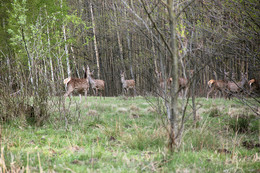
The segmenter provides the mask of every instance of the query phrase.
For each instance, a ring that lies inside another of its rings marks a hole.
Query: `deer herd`
[[[231,80],[228,80],[229,72],[224,72],[224,80],[215,80],[213,79],[209,80],[207,84],[209,89],[207,93],[207,100],[211,94],[214,93],[214,99],[218,93],[221,93],[224,97],[229,99],[233,96],[237,96],[246,91],[246,88],[249,88],[249,92],[247,92],[250,96],[254,93],[260,93],[260,84],[258,80],[254,79],[247,81],[247,73],[241,73],[241,80],[237,83],[234,78],[235,74],[233,72]],[[105,88],[105,81],[100,79],[94,79],[93,75],[94,71],[90,72],[89,65],[85,69],[84,78],[73,78],[71,77],[64,79],[64,83],[67,87],[67,91],[64,95],[65,99],[68,95],[71,99],[71,95],[74,90],[80,93],[84,93],[87,101],[87,96],[90,85],[93,91],[94,95],[98,96],[99,93],[101,99],[102,92],[104,96]],[[158,84],[160,92],[170,89],[172,81],[172,76],[164,79],[161,72],[155,71]],[[121,72],[120,74],[123,92],[123,94],[127,94],[131,88],[134,91],[133,97],[136,93],[135,82],[133,79],[129,80],[125,80],[125,72]],[[182,77],[178,78],[179,91],[186,92],[190,85],[194,72],[194,70],[188,70],[188,78]]]

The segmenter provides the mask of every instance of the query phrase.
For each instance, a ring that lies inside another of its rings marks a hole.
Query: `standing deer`
[[[132,80],[125,80],[125,72],[121,73],[120,72],[121,80],[121,81],[123,89],[124,94],[127,94],[129,89],[133,89],[134,91],[133,97],[134,96],[136,91],[135,88],[135,82],[132,78]]]
[[[193,76],[194,70],[188,70],[189,75],[188,79],[186,78],[179,77],[178,80],[179,87],[179,91],[183,91],[187,89],[188,87],[188,83],[189,79]],[[159,82],[160,89],[162,89],[162,91],[165,87],[165,85],[164,87],[165,83],[162,77],[162,73],[157,71],[156,70],[157,78]],[[172,77],[169,77],[167,80],[166,85],[168,89],[170,89],[172,81],[173,80]]]
[[[94,79],[93,77],[94,69],[91,73],[88,66],[87,68],[88,78],[92,88],[94,95],[96,95],[97,96],[100,89],[100,91],[104,91],[105,89],[105,82],[102,80],[98,79]],[[102,92],[100,92],[100,99],[102,95]]]
[[[255,79],[251,79],[249,82],[248,80],[249,90],[250,95],[252,95],[252,93],[255,94],[259,94],[260,96],[260,82],[259,81]]]
[[[228,96],[229,100],[231,96],[235,94],[239,94],[239,93],[243,92],[245,86],[247,82],[247,73],[241,73],[241,81],[237,83],[232,81],[229,81],[227,85]]]
[[[184,94],[184,92],[185,94],[188,88],[188,83],[192,76],[193,76],[194,70],[188,70],[188,78],[179,77],[178,79],[179,87],[179,91],[183,92],[182,93],[183,96]]]
[[[208,81],[208,86],[210,89],[208,93],[207,94],[207,101],[208,99],[208,98],[212,92],[215,92],[215,97],[213,98],[216,98],[217,92],[221,92],[224,97],[226,98],[226,93],[228,81],[227,82],[227,77],[229,74],[229,72],[224,72],[224,80],[216,80],[210,79],[212,80]]]
[[[159,89],[161,93],[165,88],[165,84],[164,80],[162,76],[162,72],[155,71],[157,76],[157,79],[159,83],[159,87],[161,89]],[[170,77],[169,77],[166,82],[167,89],[171,89],[170,88],[172,82],[172,78]]]
[[[89,84],[88,77],[86,69],[85,70],[84,78],[83,79],[77,78],[71,78],[71,77],[64,79],[64,84],[67,85],[67,90],[65,94],[64,95],[65,99],[68,95],[71,101],[71,94],[74,90],[80,92],[80,93],[84,92],[85,94],[86,102],[87,100],[87,93],[89,89]],[[81,101],[81,94],[80,96],[80,103]]]

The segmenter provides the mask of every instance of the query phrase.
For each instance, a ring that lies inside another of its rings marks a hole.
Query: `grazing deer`
[[[232,81],[230,81],[227,83],[228,99],[229,97],[229,100],[232,95],[241,93],[244,89],[245,86],[247,82],[247,73],[241,73],[241,81],[237,83]]]
[[[67,85],[67,90],[65,94],[64,95],[65,99],[68,95],[70,99],[71,101],[71,93],[75,90],[81,93],[83,92],[85,93],[85,97],[87,101],[87,93],[89,89],[89,83],[87,75],[87,72],[85,68],[85,74],[83,79],[77,78],[71,78],[71,77],[64,79],[64,84]],[[80,102],[81,100],[81,95],[80,97]]]
[[[94,69],[91,73],[88,66],[87,68],[88,78],[92,88],[94,95],[96,95],[97,97],[99,90],[101,91],[100,94],[100,99],[102,95],[102,91],[105,91],[105,82],[102,80],[98,79],[94,79],[93,77]]]
[[[226,99],[227,82],[228,84],[227,77],[229,74],[229,72],[224,72],[224,80],[216,80],[210,79],[212,80],[208,81],[208,86],[210,89],[207,94],[207,101],[208,99],[208,98],[212,92],[215,92],[215,97],[214,97],[215,99],[218,91],[222,93],[222,94]]]
[[[260,85],[259,81],[255,79],[250,79],[252,80],[248,81],[249,89],[249,94],[252,95],[252,93],[259,95],[258,94],[260,95]]]
[[[135,82],[132,78],[132,80],[125,80],[125,72],[121,73],[120,72],[122,86],[123,88],[123,93],[126,94],[127,94],[129,89],[133,89],[134,91],[133,97],[134,96],[136,91],[135,88]]]

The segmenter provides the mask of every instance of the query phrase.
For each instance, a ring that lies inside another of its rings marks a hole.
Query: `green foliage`
[[[229,120],[229,125],[231,129],[235,132],[242,133],[256,133],[256,135],[259,131],[259,122],[254,116],[238,115],[239,116],[230,117]]]

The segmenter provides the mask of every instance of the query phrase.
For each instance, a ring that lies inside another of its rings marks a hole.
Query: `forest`
[[[260,141],[259,135],[260,120],[260,1],[254,0],[140,0],[0,0],[0,7],[0,154],[0,172],[256,172],[260,171],[259,163]]]

